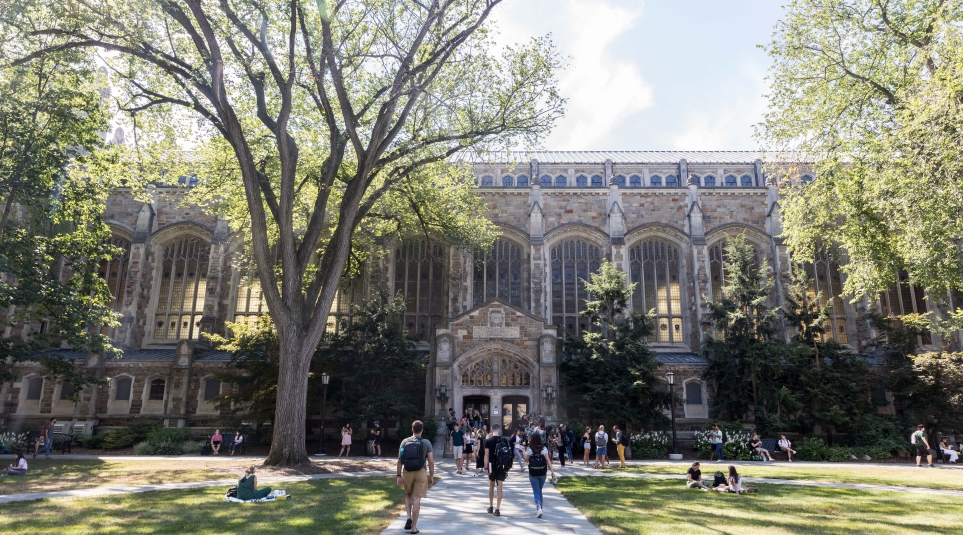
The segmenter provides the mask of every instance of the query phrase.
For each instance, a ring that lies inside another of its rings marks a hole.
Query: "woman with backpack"
[[[555,475],[548,449],[543,443],[540,435],[536,433],[530,439],[529,445],[525,451],[524,458],[529,468],[529,478],[533,491],[536,508],[536,518],[541,518],[543,510],[543,495],[542,491],[546,478],[548,472],[550,471],[554,480]]]

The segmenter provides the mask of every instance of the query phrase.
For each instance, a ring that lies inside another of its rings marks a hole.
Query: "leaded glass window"
[[[745,175],[741,177],[741,186],[744,187],[752,187],[753,185],[753,178],[747,175]]]
[[[260,283],[257,279],[252,280],[241,280],[238,287],[233,323],[256,323],[258,317],[267,312],[267,304],[264,298]]]
[[[123,298],[128,278],[128,267],[130,256],[131,244],[129,240],[121,237],[115,237],[110,240],[110,244],[118,248],[122,251],[108,260],[102,260],[98,271],[99,276],[106,281],[112,296],[111,308],[115,312],[120,312],[123,304]],[[101,334],[106,334],[112,338],[116,336],[117,328],[105,327],[98,327]]]
[[[903,315],[914,313],[927,314],[927,307],[923,288],[910,283],[908,273],[902,270],[898,274],[898,280],[884,293],[880,294],[880,302],[883,315],[894,318]],[[926,345],[932,342],[930,334],[927,330],[919,336],[916,342],[920,345]]]
[[[514,186],[514,181],[513,177],[509,176],[504,176],[502,180],[502,186],[505,187],[510,187]]]
[[[632,175],[629,180],[630,187],[637,188],[642,186],[642,181],[640,176],[636,175]]]
[[[502,358],[500,362],[500,386],[504,387],[527,386],[531,386],[531,377],[528,371],[516,361]]]
[[[680,266],[680,253],[678,248],[665,240],[654,238],[639,242],[630,248],[630,267],[632,282],[637,284],[633,295],[633,309],[643,313],[654,309],[656,317],[654,341],[662,343],[683,343],[683,325],[681,301]]]
[[[665,186],[668,187],[677,187],[678,185],[678,181],[676,177],[672,175],[669,175],[665,177]]]
[[[736,187],[737,183],[737,180],[735,176],[731,175],[725,177],[725,186],[728,187]]]
[[[583,175],[579,175],[576,179],[576,186],[579,187],[587,187],[588,183],[588,181],[587,177]]]
[[[715,177],[711,175],[706,175],[708,176],[704,177],[703,182],[704,187],[716,187],[716,181]]]
[[[567,179],[564,175],[560,175],[555,178],[555,187],[566,187],[567,185]]]
[[[588,280],[590,275],[598,270],[603,257],[599,247],[580,239],[569,239],[555,245],[551,250],[551,263],[552,321],[554,325],[563,326],[566,331],[573,335],[589,329],[588,319],[579,314],[589,296],[582,280]]]
[[[495,241],[493,245],[488,251],[476,253],[473,272],[473,306],[477,306],[491,299],[497,297],[517,307],[522,308],[522,249],[518,244],[503,238]]]
[[[184,238],[165,247],[163,255],[154,339],[179,340],[198,339],[207,285],[210,245],[199,238]]]
[[[621,175],[617,175],[619,176],[616,176],[616,182],[620,188],[625,188],[626,184],[625,176]]]
[[[406,313],[404,317],[404,325],[410,334],[421,340],[427,340],[434,331],[435,326],[441,323],[444,312],[444,287],[445,249],[438,244],[425,240],[412,240],[405,243],[395,251],[395,281],[394,290],[396,294],[402,294],[406,302]]]
[[[726,283],[726,262],[728,262],[727,245],[727,240],[722,240],[709,247],[710,286],[711,290],[712,301],[716,302],[720,302],[722,298],[722,289]],[[756,265],[759,266],[759,253],[753,245],[756,256]]]
[[[353,321],[358,308],[365,300],[364,276],[356,276],[347,279],[343,279],[333,302],[327,324],[327,331],[333,333],[342,333]]]
[[[806,262],[803,266],[808,277],[813,282],[806,294],[811,303],[815,301],[818,294],[818,306],[822,308],[832,304],[832,310],[829,321],[824,325],[825,333],[821,336],[822,340],[833,338],[841,344],[848,343],[848,337],[842,292],[842,284],[837,262],[836,264],[825,251],[821,251],[816,254],[815,263]]]
[[[517,178],[516,183],[517,187],[528,187],[529,185],[528,177],[524,175],[519,175]]]
[[[479,360],[462,373],[462,386],[492,386],[493,378],[493,362],[491,358]]]
[[[650,177],[650,186],[653,187],[661,187],[662,185],[662,178],[657,175],[655,176]]]
[[[493,186],[493,178],[490,176],[483,176],[481,180],[481,186],[485,187],[489,187]]]
[[[602,177],[598,175],[594,175],[593,177],[592,175],[591,183],[592,187],[602,187],[603,185],[603,179]]]
[[[541,177],[540,182],[541,187],[552,187],[552,179],[549,175],[545,175]]]

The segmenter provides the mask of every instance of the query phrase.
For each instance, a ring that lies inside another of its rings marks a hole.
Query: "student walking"
[[[513,438],[514,442],[514,448],[513,446],[514,453],[519,465],[519,471],[524,471],[525,465],[523,458],[524,451],[527,446],[529,439],[520,427],[516,432]],[[531,435],[535,437],[535,434]]]
[[[407,438],[401,443],[397,465],[397,485],[404,488],[405,494],[405,508],[407,516],[405,530],[409,530],[413,534],[419,533],[417,523],[420,512],[421,499],[427,497],[427,491],[433,483],[434,466],[432,444],[429,440],[422,437],[424,426],[423,421],[417,420],[412,423],[412,430],[413,436]]]
[[[568,437],[564,430],[564,426],[560,426],[554,433],[554,441],[557,446],[558,455],[560,466],[560,468],[565,468],[566,458],[566,453],[568,445],[567,441]]]
[[[583,467],[589,467],[589,461],[592,447],[591,434],[591,428],[587,426],[582,437],[583,453]]]
[[[596,451],[596,457],[595,468],[603,470],[608,462],[607,449],[607,445],[609,441],[609,435],[605,431],[604,425],[600,425],[596,434],[595,433]]]
[[[40,439],[37,441],[33,458],[37,459],[37,454],[42,447],[44,451],[44,459],[50,459],[50,452],[53,445],[53,431],[54,425],[58,420],[55,418],[51,418],[49,422],[42,427],[41,432]]]
[[[453,456],[456,464],[456,474],[462,474],[463,453],[465,442],[465,435],[461,428],[460,424],[456,422],[454,425],[449,437],[449,443],[453,452]]]
[[[617,451],[620,461],[620,468],[626,468],[625,459],[625,449],[628,444],[628,438],[626,434],[622,432],[617,425],[612,427],[615,433],[615,436],[612,440],[616,445]]]
[[[536,506],[536,510],[535,514],[536,518],[541,518],[543,513],[543,488],[547,476],[547,472],[551,472],[553,479],[555,478],[555,474],[548,449],[542,443],[541,437],[536,434],[531,437],[529,445],[525,451],[524,460],[528,463],[529,471],[529,478],[533,491],[534,499]]]
[[[501,437],[501,426],[493,423],[491,437],[486,440],[485,447],[485,466],[486,472],[489,477],[489,504],[488,513],[500,517],[500,506],[503,496],[503,484],[511,467],[513,457],[512,448],[507,438]]]
[[[917,467],[921,467],[921,463],[922,457],[926,456],[929,467],[933,468],[932,454],[925,431],[925,427],[923,424],[919,424],[916,431],[911,435],[911,443],[915,445],[917,449],[916,463]]]
[[[718,424],[713,424],[709,438],[714,450],[712,454],[710,454],[710,461],[713,454],[717,457],[716,463],[721,463],[724,461],[723,450],[723,434]]]
[[[352,443],[352,431],[350,423],[346,423],[341,432],[342,437],[341,446],[338,457],[342,457],[342,453],[346,457],[350,455],[350,450]]]

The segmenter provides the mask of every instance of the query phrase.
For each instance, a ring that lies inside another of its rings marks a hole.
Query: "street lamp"
[[[444,382],[436,388],[436,396],[439,401],[443,404],[445,404],[449,398],[449,392],[450,392],[449,388],[445,382]]]
[[[674,403],[674,373],[670,371],[664,375],[669,386],[670,392],[670,413],[672,432],[672,448],[671,455],[679,455],[677,444]]]
[[[323,387],[323,393],[321,417],[320,434],[319,447],[315,455],[320,456],[324,456],[326,455],[323,449],[324,429],[326,410],[326,401],[328,385],[331,377],[326,371],[321,376]]]

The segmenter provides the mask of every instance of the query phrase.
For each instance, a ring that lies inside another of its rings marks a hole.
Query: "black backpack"
[[[621,434],[620,432],[620,437],[618,443],[623,446],[628,447],[629,445],[629,441],[628,437],[626,433],[622,432]]]
[[[547,473],[547,461],[544,455],[540,452],[534,453],[529,457],[529,475],[536,477],[545,476]]]
[[[511,470],[513,463],[513,456],[512,449],[507,439],[503,437],[500,437],[496,444],[495,451],[494,470],[503,472],[507,472]]]
[[[410,441],[403,446],[402,458],[401,458],[404,470],[410,472],[422,470],[425,468],[426,453],[422,439]]]
[[[725,485],[728,484],[725,475],[721,472],[717,471],[714,475],[713,486],[714,487]]]
[[[226,494],[226,497],[231,498],[236,498],[237,496],[237,486],[236,486],[229,488]]]

